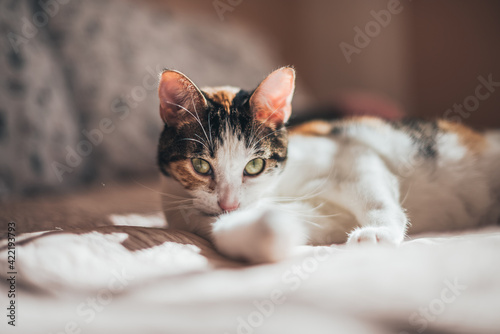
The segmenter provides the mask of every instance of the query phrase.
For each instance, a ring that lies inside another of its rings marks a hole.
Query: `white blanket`
[[[500,333],[500,227],[452,236],[434,236],[417,238],[407,241],[398,248],[333,246],[329,247],[302,247],[293,258],[283,262],[268,265],[250,266],[226,259],[216,253],[208,242],[187,233],[155,228],[124,226],[110,226],[77,233],[53,232],[18,236],[16,251],[16,299],[17,315],[15,328],[7,324],[8,318],[2,315],[1,333],[396,333]],[[1,295],[3,314],[7,304],[7,254],[4,246],[0,253],[0,273],[3,282]]]

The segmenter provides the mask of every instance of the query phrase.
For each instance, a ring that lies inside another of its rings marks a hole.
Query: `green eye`
[[[264,160],[260,158],[256,158],[247,163],[245,170],[246,174],[251,175],[255,175],[261,172],[264,168]]]
[[[192,164],[195,171],[201,174],[208,174],[211,172],[211,168],[210,164],[206,161],[202,159],[198,158],[195,158],[191,159]]]

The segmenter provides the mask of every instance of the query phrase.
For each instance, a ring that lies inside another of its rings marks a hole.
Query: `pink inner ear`
[[[194,114],[201,111],[204,106],[205,101],[201,93],[195,85],[185,76],[181,72],[167,70],[162,73],[158,91],[160,102],[160,115],[163,121],[169,125],[177,125],[181,119],[186,118],[187,110]]]
[[[262,122],[271,123],[275,125],[280,125],[284,123],[289,119],[292,110],[291,105],[294,89],[295,74],[293,68],[281,68],[272,73],[261,83],[252,96],[250,100],[251,108],[254,110],[256,119]]]

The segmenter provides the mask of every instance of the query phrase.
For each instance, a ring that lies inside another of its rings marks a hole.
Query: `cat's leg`
[[[257,208],[237,210],[219,217],[212,227],[212,239],[219,252],[231,258],[244,260],[255,263],[275,262],[288,257],[296,247],[304,244],[307,240],[306,231],[301,221],[283,207],[277,206],[273,207],[267,206]]]
[[[398,244],[403,241],[408,223],[408,219],[400,203],[399,180],[387,167],[380,157],[372,152],[363,152],[351,159],[346,159],[344,166],[341,166],[336,180],[338,193],[337,198],[342,198],[342,204],[353,213],[360,226],[349,233],[348,244],[367,243],[383,243]]]

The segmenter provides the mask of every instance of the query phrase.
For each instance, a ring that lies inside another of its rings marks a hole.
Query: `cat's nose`
[[[230,212],[235,210],[239,208],[240,204],[238,201],[231,201],[233,202],[227,201],[222,201],[224,200],[220,201],[219,200],[218,204],[221,209],[226,212]]]

